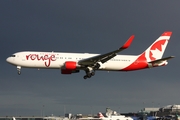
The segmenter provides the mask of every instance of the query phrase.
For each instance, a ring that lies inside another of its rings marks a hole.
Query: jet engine
[[[73,61],[66,61],[64,64],[64,68],[67,70],[76,70],[77,66],[77,63]]]
[[[73,61],[67,61],[64,63],[64,67],[65,68],[61,69],[61,74],[66,74],[77,73],[80,71],[76,69],[77,67],[77,63]]]

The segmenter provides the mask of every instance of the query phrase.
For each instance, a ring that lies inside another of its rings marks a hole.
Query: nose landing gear
[[[18,75],[22,74],[21,73],[21,66],[17,66]]]

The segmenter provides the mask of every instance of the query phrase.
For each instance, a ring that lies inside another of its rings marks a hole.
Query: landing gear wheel
[[[92,74],[91,76],[91,73],[87,73],[89,74],[85,75],[89,78],[91,78]]]
[[[22,74],[21,73],[21,71],[18,71],[18,75]]]
[[[93,72],[92,71],[91,76],[94,76],[95,74],[95,72]]]
[[[88,78],[86,74],[83,78],[86,79]]]

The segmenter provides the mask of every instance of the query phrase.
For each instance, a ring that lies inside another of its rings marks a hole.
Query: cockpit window
[[[16,55],[11,55],[11,57],[16,57]]]

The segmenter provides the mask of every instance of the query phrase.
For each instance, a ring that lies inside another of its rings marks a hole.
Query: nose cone
[[[10,57],[9,56],[6,60],[6,62],[11,63],[12,63],[12,58]]]
[[[10,60],[9,56],[6,60],[7,63],[8,61],[8,64]]]

